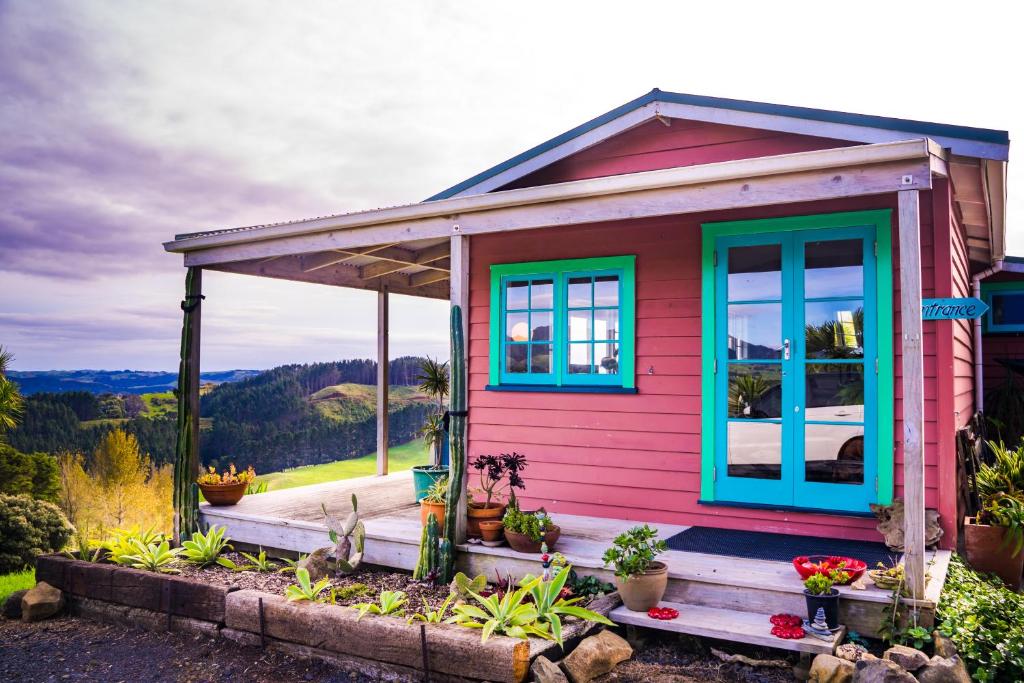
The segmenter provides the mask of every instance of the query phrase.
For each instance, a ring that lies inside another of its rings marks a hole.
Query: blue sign
[[[985,302],[973,297],[971,298],[931,298],[922,300],[922,311],[924,320],[978,319],[990,308]]]

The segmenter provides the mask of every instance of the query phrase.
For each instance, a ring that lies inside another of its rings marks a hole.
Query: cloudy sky
[[[1017,79],[1024,55],[1017,28],[996,5],[928,2],[782,5],[777,3],[515,2],[175,2],[0,0],[0,343],[15,351],[15,369],[86,368],[174,369],[177,361],[183,269],[160,245],[176,233],[297,218],[416,201],[657,86],[663,89],[1006,129],[1013,139],[1024,127],[1024,96]],[[217,273],[205,277],[203,369],[253,368],[373,354],[375,294]],[[392,307],[392,354],[446,354],[447,324],[444,303],[394,296]],[[1021,252],[1024,188],[1010,172],[1010,249]]]

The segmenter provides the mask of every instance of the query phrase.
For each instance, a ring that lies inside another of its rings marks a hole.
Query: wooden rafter
[[[426,270],[409,275],[409,287],[417,287],[450,279],[450,274],[448,270]],[[448,265],[448,260],[444,262]]]
[[[449,256],[449,246],[443,243],[415,251],[394,247],[376,252],[372,256],[378,260],[359,269],[359,278],[364,279],[372,279],[393,273],[412,266],[424,266],[430,269],[447,272],[447,266],[438,265]]]

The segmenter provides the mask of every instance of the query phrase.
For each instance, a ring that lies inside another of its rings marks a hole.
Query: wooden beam
[[[450,279],[450,273],[446,270],[426,270],[421,272],[415,273],[409,276],[409,287],[417,287]]]
[[[360,279],[371,279],[399,271],[410,266],[425,266],[442,270],[447,270],[446,266],[437,263],[448,256],[448,244],[432,246],[416,252],[404,249],[394,248],[377,252],[371,255],[380,260],[360,268]],[[444,247],[442,251],[439,247]]]
[[[461,306],[462,316],[463,337],[468,345],[469,317],[470,237],[460,234],[453,234],[450,239],[451,276],[450,278],[451,306]],[[459,501],[456,522],[456,544],[464,543],[466,538],[466,526],[468,494],[468,467],[464,467],[462,480],[459,484],[462,491]],[[468,458],[468,448],[463,448],[464,457]],[[468,371],[468,357],[466,361]]]
[[[924,426],[924,372],[923,368],[921,254],[919,191],[915,190],[898,192],[898,221],[902,343],[903,435],[905,571],[911,598],[920,599],[924,597],[925,581],[925,505]]]
[[[376,422],[377,436],[377,449],[376,472],[379,477],[388,474],[389,401],[389,352],[388,348],[389,334],[389,312],[388,289],[378,291],[377,304],[377,418]]]

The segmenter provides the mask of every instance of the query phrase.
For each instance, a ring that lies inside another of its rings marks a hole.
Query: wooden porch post
[[[924,596],[925,578],[925,497],[923,438],[924,424],[924,388],[923,367],[921,258],[919,196],[918,190],[898,191],[898,220],[900,283],[901,298],[903,437],[905,569],[910,596],[919,599]]]
[[[389,307],[388,292],[385,287],[378,292],[377,303],[377,359],[378,363],[377,374],[377,475],[382,476],[388,474],[389,403],[389,352],[388,348],[389,334]]]
[[[470,241],[469,235],[453,234],[450,239],[450,302],[452,306],[459,306],[462,311],[462,330],[468,357],[470,307],[469,309]],[[461,495],[458,500],[456,523],[456,543],[465,543],[468,493],[468,467],[462,467],[463,475],[460,484]],[[464,445],[462,452],[468,460],[468,450]],[[455,359],[451,358],[451,366],[455,365]],[[450,454],[454,454],[456,450],[449,448]],[[466,358],[467,369],[468,373],[468,358]]]
[[[187,269],[185,298],[181,303],[183,318],[177,391],[177,435],[173,487],[173,538],[176,545],[198,530],[198,493],[195,481],[201,470],[199,451],[199,435],[200,343],[202,288],[202,268],[192,267]]]

